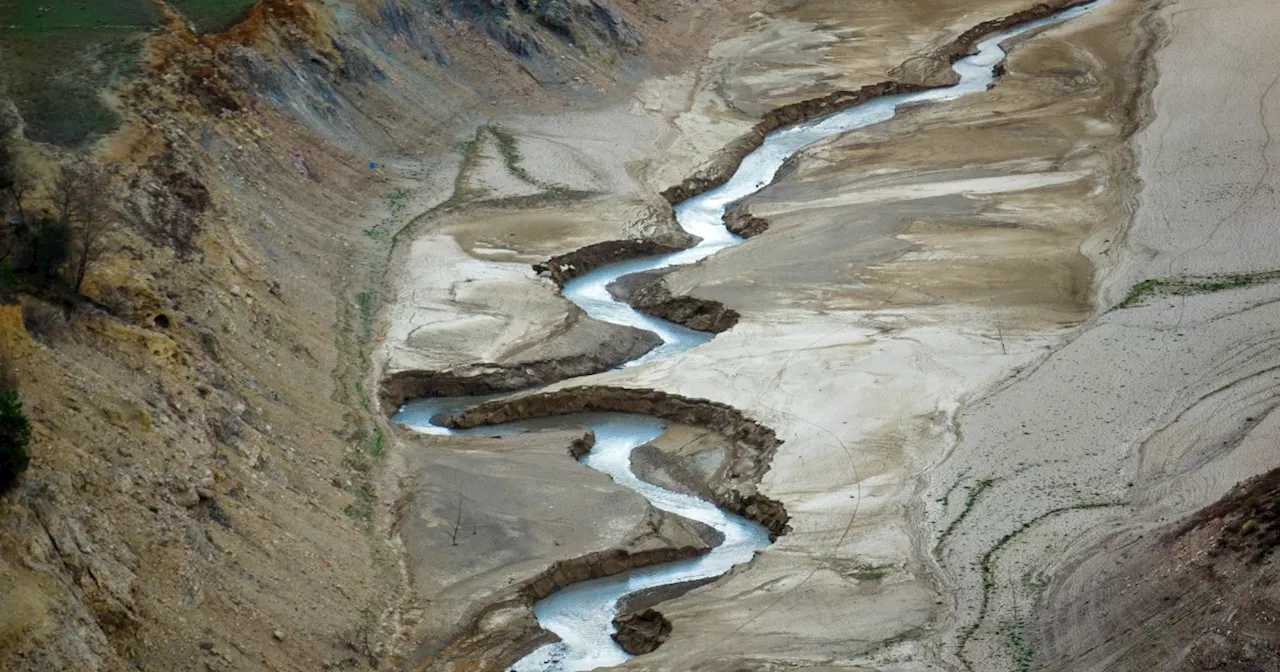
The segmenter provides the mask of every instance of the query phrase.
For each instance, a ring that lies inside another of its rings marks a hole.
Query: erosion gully
[[[646,498],[655,508],[709,525],[724,535],[724,542],[705,555],[691,559],[655,565],[568,586],[537,602],[533,609],[539,624],[561,640],[538,648],[510,668],[514,672],[577,672],[622,664],[630,658],[611,638],[619,599],[639,591],[720,576],[770,545],[769,535],[761,525],[722,510],[710,502],[653,485],[638,478],[630,467],[631,450],[660,436],[666,424],[657,418],[615,413],[565,416],[469,430],[453,430],[431,422],[438,414],[470,408],[492,398],[432,398],[412,402],[402,407],[395,420],[417,431],[437,435],[513,433],[556,427],[588,427],[595,432],[596,444],[580,461]],[[634,366],[659,358],[670,357],[710,341],[714,337],[641,313],[626,302],[613,299],[607,285],[628,274],[690,264],[743,242],[722,224],[727,206],[768,186],[785,160],[804,147],[828,137],[889,120],[904,106],[947,101],[986,90],[994,83],[996,66],[1006,57],[1001,43],[1017,36],[1079,16],[1106,1],[1102,0],[1011,28],[979,43],[975,52],[951,65],[960,78],[954,86],[878,98],[825,117],[770,132],[760,147],[745,157],[728,183],[679,203],[674,209],[680,226],[701,241],[689,248],[662,256],[631,260],[600,268],[566,283],[562,294],[595,319],[652,331],[661,337],[663,344],[624,366]]]

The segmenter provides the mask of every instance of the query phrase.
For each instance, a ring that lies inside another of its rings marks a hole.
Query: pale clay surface
[[[788,506],[794,530],[744,569],[662,607],[676,628],[663,649],[627,664],[632,669],[731,669],[739,659],[804,663],[825,670],[870,663],[885,669],[932,669],[939,656],[955,662],[958,634],[977,624],[964,653],[987,669],[1013,668],[999,630],[1097,536],[1125,517],[1142,526],[1204,505],[1266,465],[1266,419],[1226,453],[1191,455],[1207,435],[1232,433],[1243,415],[1270,412],[1277,286],[1150,300],[1142,307],[1106,312],[1140,279],[1173,275],[1271,270],[1275,263],[1276,149],[1270,141],[1280,100],[1273,92],[1280,53],[1273,44],[1280,15],[1260,1],[1177,0],[1158,11],[1171,28],[1157,59],[1151,123],[1131,140],[1142,190],[1117,175],[1128,168],[1116,85],[1135,56],[1138,0],[1118,1],[1016,49],[1009,76],[988,94],[917,113],[805,152],[796,170],[750,204],[776,225],[769,233],[670,277],[672,291],[714,297],[745,313],[742,323],[705,346],[672,359],[593,377],[590,383],[649,387],[728,403],[773,428],[785,441],[761,487]],[[476,211],[451,218],[409,250],[412,258],[449,261],[438,269],[406,265],[385,342],[394,369],[469,363],[537,340],[568,308],[526,264],[596,240],[621,237],[656,189],[676,182],[749,125],[749,116],[730,111],[722,95],[771,104],[796,90],[787,82],[835,71],[859,84],[880,79],[876,67],[844,68],[864,48],[829,21],[821,29],[785,12],[712,49],[712,62],[698,76],[676,75],[647,83],[628,106],[573,118],[570,132],[547,120],[512,120],[531,171],[575,188],[610,191],[607,203],[586,202],[522,216],[542,227],[520,226],[512,213]],[[1118,504],[1114,507],[1064,511],[1026,529],[996,557],[997,588],[981,621],[975,616],[983,588],[978,562],[1003,537],[1044,514],[1085,504]],[[1047,71],[1056,66],[1088,70],[1105,82],[1101,92],[1064,79],[1059,92]],[[881,58],[890,68],[935,38],[923,30]],[[908,135],[948,134],[958,123],[967,127],[945,150],[912,143]],[[469,260],[449,235],[500,254],[509,264]],[[939,546],[939,537],[961,514],[966,495],[982,478],[994,481]],[[1015,8],[1017,3],[991,3],[980,17],[953,17],[960,28]],[[760,54],[761,71],[725,65],[742,53]],[[981,142],[988,126],[1014,129],[1006,144]],[[817,247],[840,261],[802,273]],[[882,579],[859,580],[860,568],[884,567]],[[767,56],[787,44],[803,46],[789,55]]]

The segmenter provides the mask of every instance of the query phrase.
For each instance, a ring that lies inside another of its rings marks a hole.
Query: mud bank
[[[562,288],[570,281],[595,269],[623,261],[637,258],[662,255],[677,251],[681,248],[649,240],[614,240],[595,243],[573,251],[550,258],[544,264],[533,264],[534,271],[540,274],[545,274]]]
[[[599,578],[616,575],[633,569],[691,558],[706,552],[709,546],[699,545],[645,550],[633,552],[622,549],[617,549],[596,553],[577,559],[555,563],[539,577],[526,584],[520,591],[521,596],[531,604],[569,585]]]
[[[484,396],[533,388],[554,382],[607,370],[639,357],[661,344],[661,339],[653,333],[639,329],[589,322],[590,326],[605,326],[620,331],[620,337],[587,340],[597,346],[584,352],[581,348],[568,348],[570,353],[546,358],[532,358],[502,363],[482,363],[442,371],[410,370],[393,372],[383,378],[379,391],[381,407],[388,415],[393,415],[407,400],[434,397]]]
[[[757,492],[755,488],[769,468],[772,458],[781,442],[771,429],[755,421],[728,405],[703,399],[690,398],[655,390],[583,386],[504,400],[492,401],[458,413],[443,415],[436,420],[438,424],[457,429],[466,429],[530,419],[591,412],[618,412],[650,416],[716,431],[730,440],[732,448],[722,472],[711,484],[715,503],[725,509],[759,523],[767,529],[773,541],[788,531],[789,516],[783,504]]]
[[[614,575],[639,568],[696,557],[710,550],[704,545],[683,546],[632,551],[617,549],[595,553],[576,559],[557,562],[538,576],[519,587],[517,596],[487,606],[471,619],[464,631],[439,653],[423,660],[417,670],[504,670],[539,646],[557,640],[556,636],[539,625],[531,607],[536,601],[568,585]]]
[[[733,141],[717,153],[711,166],[662,191],[661,195],[673,205],[723,185],[730,179],[744,157],[760,147],[768,134],[783,127],[829,115],[864,103],[875,98],[886,96],[919,92],[934,87],[918,84],[894,81],[886,81],[864,86],[855,91],[837,91],[824,96],[787,105],[768,112],[749,132]]]
[[[674,297],[661,281],[662,276],[674,269],[661,269],[657,271],[632,274],[610,284],[610,293],[615,299],[628,301],[633,307],[645,313],[694,330],[712,333],[720,333],[734,327],[740,314],[718,302],[688,296]],[[535,272],[545,275],[563,289],[568,282],[598,268],[627,260],[661,255],[676,252],[679,248],[650,240],[620,240],[599,242],[549,259],[544,263],[532,265]],[[582,372],[576,376],[602,371],[612,366]]]
[[[643,313],[698,331],[713,333],[721,333],[730,329],[738,323],[740,316],[738,312],[717,301],[689,296],[674,296],[666,285],[663,280],[659,279],[633,292],[629,301],[632,306]]]
[[[534,603],[566,586],[658,564],[688,559],[707,553],[723,540],[713,528],[656,509],[646,504],[638,526],[613,542],[618,545],[587,552],[592,546],[568,539],[549,548],[551,541],[537,534],[534,548],[524,546],[529,535],[498,534],[496,538],[490,524],[482,525],[480,541],[468,536],[459,546],[497,544],[502,550],[491,550],[491,554],[510,555],[513,550],[524,559],[506,563],[509,568],[519,564],[528,568],[539,559],[552,560],[569,547],[584,554],[557,558],[541,570],[509,572],[500,568],[499,574],[482,579],[474,573],[487,562],[470,556],[477,551],[450,555],[471,578],[455,582],[476,593],[462,599],[449,599],[444,593],[435,593],[440,602],[429,619],[451,626],[441,629],[438,636],[423,641],[415,655],[413,670],[504,670],[537,647],[555,640],[555,636],[540,626],[533,612]],[[617,501],[603,506],[608,510],[604,529],[630,524],[631,516],[622,512],[631,504]],[[420,500],[405,503],[406,514],[398,527],[419,525],[423,505]],[[414,573],[428,575],[450,569],[437,563],[415,567]],[[551,471],[582,468],[567,462],[562,466],[546,466]],[[470,504],[487,510],[501,505],[496,501]],[[451,613],[450,605],[474,604],[478,606]],[[565,461],[544,451],[543,462]],[[585,486],[594,488],[621,489],[611,484]],[[521,504],[508,502],[516,507],[533,505],[530,499]],[[564,505],[564,500],[551,499],[557,504]],[[591,474],[588,481],[600,478]],[[484,586],[502,586],[494,590]]]

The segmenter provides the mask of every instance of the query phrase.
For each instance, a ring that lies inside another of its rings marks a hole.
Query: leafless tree
[[[18,246],[18,238],[26,233],[27,219],[23,200],[30,188],[31,182],[30,176],[17,161],[13,154],[4,128],[0,127],[0,242],[4,249],[0,251],[0,261],[6,261]],[[10,228],[10,216],[16,224],[16,231]]]
[[[101,169],[87,162],[63,165],[56,177],[51,194],[52,205],[56,218],[72,232],[71,262],[73,287],[76,292],[80,291],[89,265],[98,259],[105,250],[105,237],[116,224],[117,219],[111,209],[109,194],[109,179]]]

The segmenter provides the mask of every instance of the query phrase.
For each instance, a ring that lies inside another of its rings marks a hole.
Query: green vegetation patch
[[[160,13],[151,0],[82,1],[78,0],[0,0],[0,59],[4,64],[0,78],[24,120],[26,136],[33,140],[70,147],[110,132],[119,124],[119,116],[101,100],[100,91],[117,80],[137,73],[143,37],[158,25]]]
[[[856,566],[851,576],[858,581],[878,581],[885,577],[893,567],[890,565],[879,565],[867,563],[863,563]]]
[[[1142,281],[1133,286],[1124,300],[1115,307],[1121,309],[1141,305],[1146,298],[1153,296],[1182,296],[1215,292],[1261,284],[1280,279],[1280,269],[1248,274],[1225,274],[1206,276],[1190,276],[1179,278],[1155,278]]]
[[[1016,620],[1005,625],[1002,629],[1007,639],[1007,645],[1014,659],[1016,667],[1019,672],[1032,672],[1034,660],[1034,652],[1024,635],[1025,625],[1021,620]]]
[[[111,132],[120,124],[119,115],[102,101],[101,91],[138,74],[143,40],[160,26],[162,14],[153,0],[0,0],[0,82],[23,118],[27,138],[70,148]],[[254,0],[170,0],[169,5],[181,13],[201,32],[221,32],[239,20],[254,5]]]
[[[242,19],[257,0],[169,0],[169,5],[181,13],[200,33],[216,33],[224,31]]]
[[[5,384],[0,390],[0,493],[4,493],[16,485],[21,474],[27,469],[29,462],[29,455],[27,451],[31,436],[30,424],[22,408],[22,404],[17,390]]]
[[[945,542],[958,526],[969,514],[977,502],[980,496],[996,482],[996,479],[982,479],[977,482],[974,487],[969,490],[964,507],[960,513],[944,530],[939,537],[935,549],[940,549]],[[947,495],[949,499],[950,489]]]
[[[380,300],[378,295],[371,291],[357,293],[356,298],[359,307],[364,338],[366,342],[371,338],[374,319],[379,306]]]

